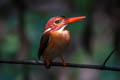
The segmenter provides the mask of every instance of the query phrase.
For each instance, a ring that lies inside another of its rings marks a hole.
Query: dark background
[[[15,60],[37,60],[37,53],[39,48],[39,44],[41,35],[44,30],[45,24],[47,23],[48,19],[55,16],[64,15],[67,17],[80,16],[84,16],[88,17],[85,20],[68,25],[68,29],[70,30],[71,34],[71,42],[70,46],[68,50],[64,56],[66,62],[81,64],[102,64],[105,59],[114,48],[114,47],[118,47],[118,52],[119,52],[120,40],[120,0],[0,0],[0,59]],[[53,67],[49,70],[45,68],[43,67],[45,66],[20,65],[6,64],[0,64],[0,80],[119,80],[119,72],[105,71],[86,69],[64,68],[62,67]],[[112,56],[107,65],[110,66],[114,66],[119,67],[120,65],[120,53],[116,53]],[[58,58],[56,61],[60,61]]]

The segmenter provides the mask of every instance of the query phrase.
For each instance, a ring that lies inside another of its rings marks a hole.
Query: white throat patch
[[[57,31],[62,32],[67,25],[65,25],[62,27]]]
[[[44,33],[50,31],[51,29],[52,28],[48,28],[48,29],[44,31]]]
[[[67,25],[65,25],[58,30],[60,32],[62,32]],[[51,30],[51,28],[49,28],[45,30],[44,33],[45,33]]]

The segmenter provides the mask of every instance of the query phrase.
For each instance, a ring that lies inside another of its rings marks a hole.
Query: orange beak
[[[68,24],[76,22],[82,20],[86,18],[85,16],[81,16],[77,17],[73,17],[67,18],[65,20],[65,24]]]

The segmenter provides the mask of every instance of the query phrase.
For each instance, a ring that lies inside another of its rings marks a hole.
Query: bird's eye
[[[61,20],[56,20],[55,23],[57,24],[61,23]]]

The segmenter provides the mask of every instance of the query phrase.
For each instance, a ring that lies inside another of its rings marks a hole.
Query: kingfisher
[[[84,19],[85,17],[86,16],[72,17],[67,18],[64,16],[56,16],[58,17],[53,17],[49,19],[46,25],[40,41],[40,46],[38,54],[38,57],[39,61],[42,55],[45,65],[46,68],[50,68],[51,67],[51,63],[55,58],[59,57],[62,61],[63,66],[65,67],[66,65],[65,60],[64,62],[63,55],[64,53],[68,47],[70,42],[70,33],[68,29],[67,30],[67,25],[71,23],[73,23]]]

